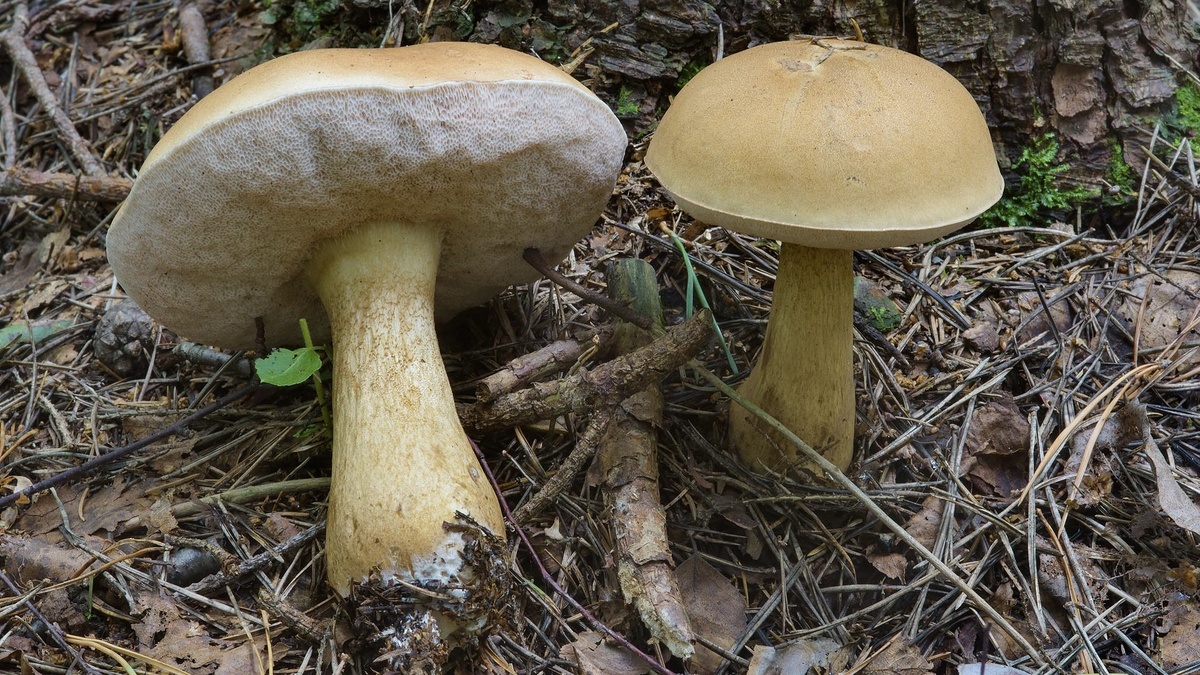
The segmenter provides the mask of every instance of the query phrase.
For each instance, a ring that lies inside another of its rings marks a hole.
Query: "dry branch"
[[[27,196],[107,202],[119,202],[125,199],[132,186],[132,181],[121,177],[104,175],[96,176],[84,176],[67,173],[49,173],[31,169],[16,168],[0,175],[0,196]]]
[[[627,398],[615,411],[614,418],[601,442],[598,460],[607,507],[611,514],[617,553],[618,577],[625,600],[633,604],[652,635],[666,646],[677,658],[692,658],[694,636],[674,571],[666,529],[666,514],[660,499],[657,430],[663,422],[664,399],[661,387],[653,385]],[[661,305],[656,277],[650,264],[641,259],[625,259],[614,264],[609,276],[609,292],[614,299],[655,320],[653,325],[661,328]],[[648,343],[651,337],[631,323],[620,323],[614,339],[618,353],[628,353]]]
[[[179,18],[181,38],[184,54],[189,64],[194,65],[206,63],[211,60],[211,54],[207,26],[203,16],[196,4],[188,3],[180,9]],[[192,80],[192,93],[198,99],[210,94],[214,87],[214,80],[210,69],[206,68],[194,72]]]
[[[646,387],[686,363],[708,345],[711,335],[711,315],[706,311],[700,311],[683,323],[668,330],[663,336],[647,346],[588,371],[582,371],[571,377],[548,383],[538,383],[527,389],[503,396],[493,402],[460,408],[459,415],[465,428],[474,432],[497,430],[556,417],[571,412],[589,411],[606,402],[617,402]]]
[[[29,26],[28,8],[25,2],[18,2],[14,15],[12,27],[0,34],[0,42],[5,48],[13,62],[31,88],[41,105],[60,132],[65,143],[86,174],[90,176],[105,176],[106,172],[96,158],[89,143],[83,139],[49,87],[38,65],[34,56],[25,42],[25,34]]]
[[[499,396],[513,392],[534,382],[567,370],[585,353],[585,347],[581,342],[574,340],[559,340],[531,353],[523,355],[511,361],[503,368],[480,380],[476,389],[477,400],[486,403],[494,400]],[[611,336],[611,330],[601,329],[592,339],[593,343],[604,344]]]
[[[514,511],[513,518],[519,523],[527,521],[556,500],[572,483],[583,467],[587,460],[594,456],[605,433],[613,417],[612,406],[605,406],[594,413],[585,430],[578,438],[575,446],[553,476],[524,504]]]

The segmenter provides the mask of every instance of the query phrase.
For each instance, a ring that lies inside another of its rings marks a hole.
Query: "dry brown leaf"
[[[1010,395],[1005,393],[997,399],[979,408],[973,414],[965,443],[960,475],[968,477],[978,493],[985,495],[1006,498],[1025,487],[1027,483],[1027,463],[1025,459],[1028,449],[1030,428],[1027,421]]]
[[[1036,291],[1028,291],[1018,295],[1017,304],[1024,326],[1018,333],[1016,338],[1019,344],[1030,343],[1033,347],[1053,344],[1055,331],[1061,335],[1069,330],[1073,320],[1073,312],[1068,301],[1060,300],[1049,305],[1049,319],[1045,307]],[[1047,302],[1051,301],[1059,289],[1047,288],[1043,291]],[[1050,326],[1053,319],[1053,328]]]
[[[0,296],[8,295],[24,288],[36,277],[41,267],[41,262],[37,257],[38,248],[36,244],[28,243],[13,257],[13,264],[7,273],[0,275]]]
[[[932,495],[925,498],[922,504],[921,509],[906,521],[904,529],[926,548],[932,548],[935,543],[940,529],[945,507],[941,499]]]
[[[983,454],[998,455],[1019,455],[1028,451],[1030,427],[1025,417],[1010,394],[1004,392],[997,399],[977,408],[972,416],[965,446],[966,456],[974,456]]]
[[[87,535],[102,531],[117,534],[123,529],[123,525],[147,510],[151,501],[144,496],[146,485],[142,483],[127,484],[125,478],[119,476],[113,483],[85,495],[82,488],[76,484],[66,485],[57,489],[59,497],[63,504],[71,528],[76,534]],[[33,503],[16,522],[16,527],[34,534],[43,535],[57,530],[62,524],[62,518],[55,500],[44,496]],[[83,503],[83,519],[80,519],[79,508],[81,499]]]
[[[213,639],[203,626],[182,616],[173,600],[166,596],[146,595],[140,598],[139,614],[142,620],[133,627],[142,648],[152,657],[197,675],[228,675],[264,672],[266,661],[265,641],[258,637],[254,643]],[[282,644],[275,643],[272,648],[276,663],[287,653]]]
[[[6,672],[10,672],[19,673],[19,675],[36,675],[26,656],[26,652],[31,651],[32,645],[30,648],[16,649],[12,649],[6,648],[0,652],[0,665],[10,667]],[[6,644],[11,645],[12,639],[5,639]],[[10,668],[15,664],[15,669]]]
[[[1099,550],[1079,543],[1072,543],[1074,558],[1078,564],[1080,572],[1087,586],[1081,589],[1073,577],[1068,584],[1068,572],[1058,554],[1049,552],[1055,550],[1050,540],[1039,536],[1037,542],[1041,552],[1038,557],[1038,580],[1051,596],[1059,600],[1066,606],[1081,601],[1070,594],[1072,588],[1078,593],[1087,593],[1096,607],[1103,606],[1108,596],[1107,585],[1110,578],[1100,563],[1102,557]]]
[[[174,490],[169,490],[155,500],[148,510],[146,516],[146,523],[151,529],[167,535],[172,533],[178,524],[172,512],[172,508],[174,500]]]
[[[1200,274],[1183,270],[1168,270],[1161,275],[1150,273],[1144,274],[1131,284],[1130,293],[1120,307],[1119,312],[1130,324],[1137,326],[1138,346],[1141,351],[1158,349],[1169,345],[1179,339],[1183,330],[1196,311],[1197,300],[1194,293],[1186,290],[1200,288]],[[1187,369],[1200,362],[1200,353],[1188,356],[1186,349],[1179,351],[1179,368]],[[1185,339],[1193,343],[1200,339],[1200,330],[1190,330]]]
[[[608,643],[601,634],[589,630],[578,635],[575,641],[562,648],[561,653],[564,658],[572,661],[578,665],[582,675],[642,675],[653,671],[646,662],[619,645]]]
[[[153,444],[146,451],[150,452],[152,448],[160,453],[156,455],[147,462],[147,466],[152,469],[160,475],[172,473],[194,459],[194,446],[199,438],[194,437],[183,439],[166,441]]]
[[[1136,401],[1118,408],[1115,413],[1106,417],[1098,431],[1095,423],[1080,429],[1072,438],[1072,453],[1062,473],[1074,485],[1085,460],[1088,465],[1083,468],[1078,490],[1071,490],[1067,500],[1074,506],[1088,507],[1099,504],[1111,493],[1113,477],[1111,454],[1141,437],[1145,418],[1145,407]]]
[[[747,675],[806,675],[815,665],[826,669],[829,665],[830,656],[842,646],[837,641],[830,639],[800,639],[774,647],[759,646],[755,647],[751,661],[747,669]]]
[[[50,542],[43,538],[22,536],[2,535],[0,539],[0,558],[3,562],[3,568],[23,585],[29,585],[45,579],[56,582],[68,579],[87,567],[94,561],[92,556],[76,548]],[[101,549],[105,546],[105,542],[88,542],[98,544]]]
[[[1195,600],[1189,600],[1177,618],[1173,627],[1164,635],[1161,641],[1161,666],[1167,669],[1173,669],[1189,663],[1200,661],[1200,642],[1196,639],[1200,632],[1200,603]]]
[[[31,313],[54,301],[65,291],[71,286],[67,281],[60,279],[53,279],[40,284],[36,291],[26,297],[24,301],[23,308],[26,313]]]
[[[898,637],[893,640],[881,651],[872,658],[862,669],[863,675],[922,675],[932,673],[933,665],[923,657],[919,649],[910,643]]]
[[[895,580],[903,580],[908,562],[905,555],[897,552],[885,553],[879,553],[875,551],[875,546],[871,545],[865,553],[866,560],[877,570],[887,578]]]
[[[1193,533],[1200,534],[1200,509],[1182,489],[1172,474],[1170,465],[1162,454],[1152,436],[1150,431],[1147,427],[1144,431],[1145,444],[1144,450],[1154,470],[1158,492],[1159,505],[1172,521]]]
[[[961,338],[966,345],[983,353],[990,353],[996,351],[1000,345],[1000,337],[997,328],[997,321],[985,319],[975,323],[972,327],[961,333]]]
[[[268,672],[267,665],[268,664],[266,643],[261,638],[257,638],[252,642],[248,642],[241,645],[224,650],[221,654],[218,666],[212,675],[245,675],[251,673]],[[272,645],[274,662],[278,663],[288,652],[282,643],[277,642]]]
[[[745,629],[747,604],[746,599],[728,579],[697,555],[683,562],[676,570],[681,595],[694,633],[723,648],[730,648]],[[714,672],[725,660],[722,656],[698,644],[690,671],[698,675]]]

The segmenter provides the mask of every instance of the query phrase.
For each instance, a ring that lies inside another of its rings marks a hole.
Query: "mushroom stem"
[[[394,578],[413,583],[444,582],[471,581],[471,570],[462,570],[462,535],[443,528],[460,510],[499,537],[505,536],[498,500],[483,473],[457,417],[450,386],[439,351],[434,325],[434,292],[443,235],[437,229],[382,223],[359,228],[322,246],[307,268],[307,278],[323,302],[330,321],[333,345],[333,462],[329,504],[326,553],[329,584],[341,595],[348,596],[353,582],[364,581],[376,570],[385,583]]]
[[[852,460],[854,435],[853,322],[853,276],[852,251],[811,248],[794,244],[782,243],[770,317],[758,363],[738,391],[765,410],[836,465],[845,470]],[[731,413],[731,436],[743,459],[753,468],[779,469],[796,461],[796,449],[775,432],[760,424],[757,418],[738,406]]]

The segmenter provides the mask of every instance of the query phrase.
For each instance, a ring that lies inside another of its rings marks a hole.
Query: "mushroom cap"
[[[740,232],[818,248],[865,249],[925,242],[964,226],[997,201],[1004,189],[985,119],[968,91],[952,76],[928,61],[896,49],[846,40],[824,39],[766,44],[732,55],[705,68],[685,85],[659,123],[644,162],[680,206],[698,220]]]
[[[334,49],[297,52],[254,67],[198,102],[154,146],[108,233],[108,257],[123,287],[149,314],[187,338],[229,348],[253,347],[256,317],[263,316],[268,344],[291,344],[299,340],[298,319],[306,318],[318,342],[329,338],[326,313],[304,276],[306,263],[320,244],[358,226],[381,222],[438,228],[444,233],[436,296],[437,315],[441,320],[487,300],[508,286],[539,277],[520,257],[526,248],[539,248],[548,260],[559,260],[590,230],[612,192],[627,142],[621,123],[602,101],[566,73],[536,58],[500,47],[465,43],[434,43],[393,49]]]

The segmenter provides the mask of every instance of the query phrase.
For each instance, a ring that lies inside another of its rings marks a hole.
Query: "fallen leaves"
[[[725,649],[730,649],[745,629],[747,605],[746,599],[731,582],[696,554],[683,562],[676,570],[680,591],[693,631],[699,638]],[[702,645],[698,645],[692,663],[692,672],[700,674],[713,672],[725,661],[724,657]]]
[[[1005,392],[996,399],[976,409],[971,419],[959,474],[969,477],[978,494],[1008,499],[1028,484],[1026,456],[1028,452],[1030,428],[1026,418],[1010,395]]]
[[[753,656],[747,669],[747,675],[803,675],[812,671],[814,667],[829,668],[830,658],[841,646],[836,640],[824,639],[802,639],[790,641],[774,647],[755,646]]]
[[[606,641],[602,634],[591,631],[586,631],[579,634],[573,642],[561,649],[563,658],[573,661],[578,667],[582,675],[643,675],[652,672],[647,662],[619,646]]]

